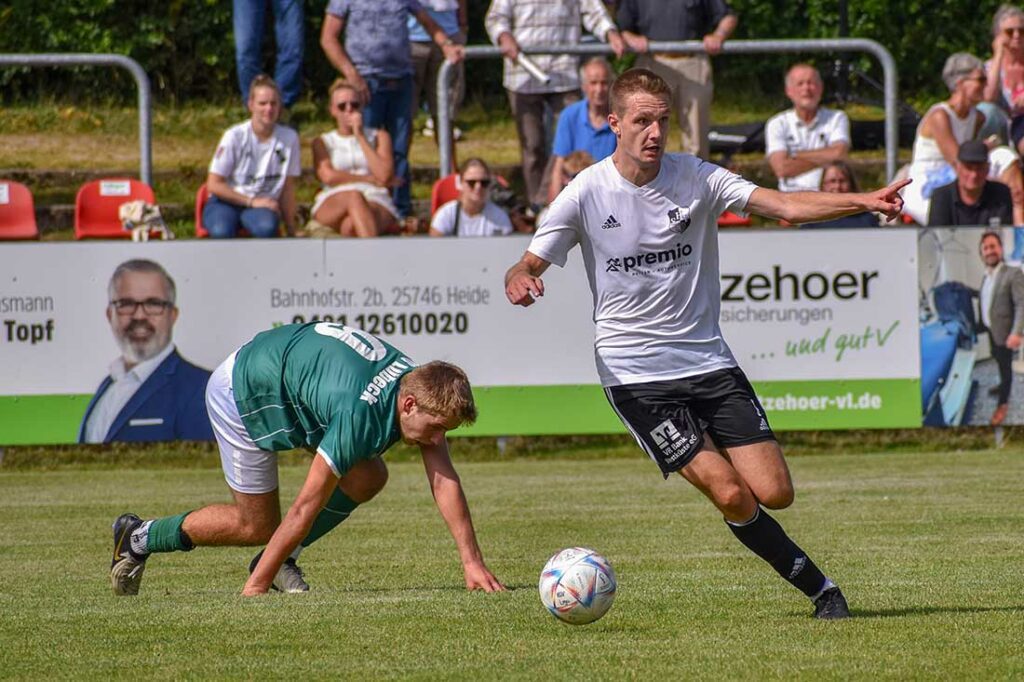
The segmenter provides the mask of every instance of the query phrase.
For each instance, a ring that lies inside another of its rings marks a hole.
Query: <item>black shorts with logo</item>
[[[686,378],[607,387],[604,391],[612,407],[643,449],[657,464],[666,478],[686,466],[701,449],[706,431],[717,447],[726,448],[775,439],[762,407],[743,371],[735,367]]]

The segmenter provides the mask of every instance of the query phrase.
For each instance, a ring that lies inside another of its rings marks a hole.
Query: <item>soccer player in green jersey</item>
[[[300,551],[345,520],[358,505],[370,500],[386,485],[388,474],[381,455],[399,440],[419,446],[434,500],[457,545],[467,588],[491,592],[505,589],[484,563],[460,481],[449,457],[445,432],[476,419],[476,410],[467,376],[456,366],[438,361],[419,366],[395,348],[366,332],[337,324],[323,322],[279,327],[262,333],[228,357],[212,374],[206,393],[207,408],[220,449],[225,477],[235,499],[232,504],[211,505],[194,511],[145,521],[133,514],[123,514],[114,523],[114,551],[110,575],[115,595],[137,595],[146,561],[152,553],[190,550],[195,546],[268,544],[253,561],[242,595],[260,595],[272,588],[290,593],[309,590],[295,561]],[[282,521],[279,501],[276,452],[295,448],[313,449],[316,453],[305,482]]]

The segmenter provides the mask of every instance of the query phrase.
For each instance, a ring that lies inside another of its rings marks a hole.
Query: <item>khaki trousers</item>
[[[710,108],[713,96],[713,82],[710,58],[706,55],[695,55],[673,56],[642,54],[637,61],[637,66],[649,69],[666,80],[673,92],[673,105],[676,109],[681,132],[682,150],[707,160],[709,155]]]

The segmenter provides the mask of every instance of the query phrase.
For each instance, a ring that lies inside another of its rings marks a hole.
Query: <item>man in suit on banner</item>
[[[122,354],[111,363],[109,375],[103,380],[86,410],[79,432],[79,443],[95,443],[185,440],[214,440],[205,405],[205,391],[210,372],[186,361],[180,356],[172,342],[172,328],[178,317],[175,283],[160,264],[146,259],[133,259],[120,264],[113,273],[108,288],[109,302],[105,313]]]
[[[997,406],[990,420],[991,425],[997,426],[1003,423],[1007,416],[1013,377],[1012,365],[1014,352],[1021,348],[1024,325],[1024,270],[1004,263],[1002,240],[997,232],[985,232],[980,239],[979,250],[986,271],[979,294],[979,309],[982,329],[987,330],[990,336],[992,357],[997,361],[1000,380],[998,386],[989,390],[997,396]]]

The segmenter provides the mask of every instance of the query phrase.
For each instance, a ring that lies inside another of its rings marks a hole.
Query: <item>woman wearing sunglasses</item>
[[[383,234],[392,234],[398,232],[398,212],[391,198],[390,190],[394,181],[394,172],[391,137],[385,129],[364,129],[362,109],[364,103],[354,86],[339,78],[329,88],[329,109],[336,122],[336,129],[319,136],[312,143],[314,170],[324,187],[317,195],[311,212],[313,219],[307,229],[310,236],[374,237]]]
[[[493,178],[487,164],[480,158],[471,158],[464,163],[459,173],[460,187],[460,197],[441,206],[433,217],[429,232],[431,236],[481,237],[507,235],[513,233],[513,227],[509,217],[504,210],[491,201],[489,192]]]
[[[993,57],[985,64],[987,79],[983,93],[984,100],[995,104],[1010,120],[1010,140],[1019,153],[1022,149],[1024,137],[1024,11],[1014,5],[1002,5],[993,18]]]

